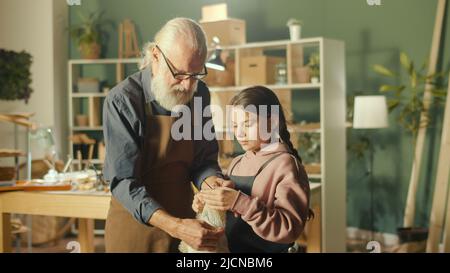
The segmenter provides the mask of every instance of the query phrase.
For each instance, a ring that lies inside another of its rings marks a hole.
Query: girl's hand
[[[238,191],[231,188],[225,187],[220,187],[210,190],[203,190],[199,193],[201,198],[208,207],[218,210],[231,210],[232,206],[238,195]]]
[[[198,193],[194,195],[194,199],[192,205],[192,209],[197,213],[201,213],[203,210],[205,203],[202,201],[199,193]]]
[[[221,185],[219,186],[226,187],[234,189],[235,187],[234,183],[233,182],[233,181],[220,178],[217,178],[216,181]]]
[[[206,179],[205,180],[201,185],[201,189],[204,190],[208,190],[213,189],[219,187],[225,187],[234,188],[235,185],[234,184],[231,180],[226,180],[215,176],[211,176]]]

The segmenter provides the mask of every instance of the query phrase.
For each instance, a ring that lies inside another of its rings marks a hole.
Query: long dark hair
[[[234,106],[241,106],[245,108],[248,106],[252,106],[256,107],[257,114],[259,115],[260,106],[264,106],[268,107],[277,106],[279,107],[279,132],[281,141],[287,145],[290,154],[292,154],[301,164],[302,162],[301,158],[290,140],[290,134],[287,127],[287,123],[284,111],[282,106],[278,98],[274,92],[270,89],[263,86],[254,86],[245,89],[240,92],[231,99],[230,104]],[[307,218],[308,220],[314,217],[314,212],[309,208],[309,214]],[[269,109],[267,112],[268,118],[270,118],[271,112]]]
[[[279,130],[280,138],[288,147],[289,153],[293,154],[302,164],[302,161],[297,151],[290,140],[290,134],[287,127],[287,122],[285,116],[284,111],[280,102],[277,96],[272,90],[267,88],[263,86],[255,86],[244,89],[235,96],[231,100],[231,105],[236,106],[243,106],[244,108],[250,105],[256,107],[257,114],[260,115],[260,106],[264,106],[268,107],[277,106],[279,107]],[[267,112],[268,118],[270,118],[271,112],[269,109]]]

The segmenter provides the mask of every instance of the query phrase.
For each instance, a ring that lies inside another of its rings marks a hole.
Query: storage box
[[[221,4],[207,5],[202,7],[202,18],[199,22],[209,22],[213,21],[224,20],[228,18],[227,10],[227,6],[226,2]]]
[[[208,87],[219,87],[234,86],[235,84],[235,64],[234,60],[230,59],[225,62],[226,67],[226,71],[221,71],[212,69],[208,69],[208,74],[204,80]]]
[[[98,79],[94,78],[80,78],[77,82],[78,92],[83,93],[95,93],[100,91],[100,83]]]
[[[257,56],[241,57],[240,72],[241,85],[257,85],[274,84],[276,81],[276,65],[280,63],[285,61],[284,58],[267,56],[261,55],[262,56]]]
[[[202,22],[200,23],[207,37],[208,45],[211,45],[213,37],[216,36],[220,39],[220,46],[235,45],[240,45],[246,43],[246,23],[244,20],[236,19],[228,18],[230,19],[216,21],[206,22]]]

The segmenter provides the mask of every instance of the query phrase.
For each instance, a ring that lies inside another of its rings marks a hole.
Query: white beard
[[[186,90],[182,85],[178,84],[171,88],[167,85],[165,81],[162,77],[162,73],[158,74],[160,75],[156,75],[152,78],[151,85],[151,90],[155,96],[155,100],[163,107],[168,110],[172,110],[175,106],[180,105],[184,105],[188,103],[192,98],[194,94],[197,90],[198,82],[195,83],[191,90]]]

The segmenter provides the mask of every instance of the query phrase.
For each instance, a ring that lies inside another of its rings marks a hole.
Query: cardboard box
[[[199,22],[209,22],[213,21],[224,20],[228,18],[227,9],[227,4],[225,3],[221,3],[223,4],[207,5],[202,7],[202,18]]]
[[[208,74],[204,80],[205,83],[210,87],[219,87],[234,86],[235,84],[235,64],[234,60],[227,60],[225,63],[226,67],[226,71],[221,71],[212,69],[208,69]]]
[[[207,37],[207,42],[209,46],[212,44],[212,40],[215,35],[220,39],[220,46],[235,45],[240,45],[246,43],[246,21],[238,19],[230,19],[216,21],[206,22],[202,22],[200,23]]]
[[[242,57],[240,67],[240,78],[241,80],[240,85],[258,85],[275,84],[276,80],[276,65],[280,63],[285,61],[284,58],[267,56],[262,55],[260,56],[256,56]]]
[[[95,93],[100,91],[100,83],[98,79],[94,78],[79,78],[77,82],[78,92],[81,93]]]

